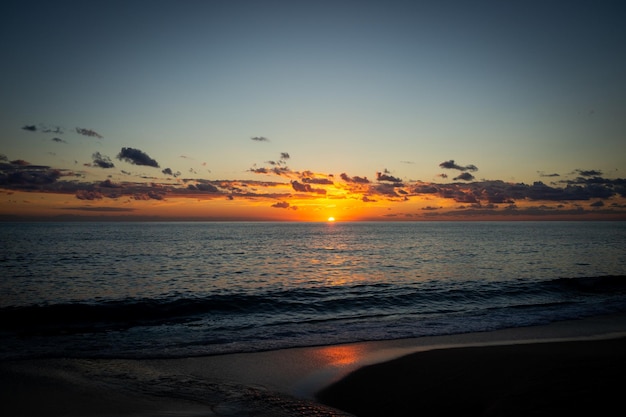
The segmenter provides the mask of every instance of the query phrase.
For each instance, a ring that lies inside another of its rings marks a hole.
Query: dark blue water
[[[90,357],[171,357],[273,349],[278,348],[459,333],[529,325],[626,310],[626,223],[622,222],[435,222],[423,223],[0,223],[1,252],[0,257],[0,358],[69,356]]]

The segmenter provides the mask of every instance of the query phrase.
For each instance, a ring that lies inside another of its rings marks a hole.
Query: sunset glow
[[[37,10],[21,4],[11,8],[2,31],[10,41],[1,46],[5,76],[0,80],[3,108],[0,124],[0,220],[80,220],[331,221],[329,217],[350,221],[626,219],[626,149],[623,104],[626,60],[620,40],[626,37],[626,28],[610,6],[588,9],[577,4],[565,10],[557,6],[477,9],[462,2],[455,7],[432,4],[359,2],[358,6],[286,2],[275,8],[251,2],[245,7],[204,1],[183,7],[173,3],[147,9],[132,0],[122,13],[106,2],[79,9],[42,3]],[[70,65],[69,57],[81,56],[88,50],[100,51]],[[554,21],[565,22],[555,36]]]

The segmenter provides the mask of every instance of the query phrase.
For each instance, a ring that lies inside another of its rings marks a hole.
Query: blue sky
[[[576,177],[576,170],[594,170],[609,178],[624,177],[626,118],[626,7],[620,2],[570,1],[566,2],[354,1],[315,2],[299,1],[138,1],[52,2],[8,1],[0,31],[0,50],[3,60],[0,82],[0,152],[8,159],[79,171],[87,178],[163,177],[160,170],[115,159],[123,146],[138,149],[181,176],[209,180],[262,179],[252,171],[288,152],[290,170],[376,178],[376,172],[386,172],[405,181],[454,182],[454,173],[443,179],[440,163],[450,160],[478,167],[472,179],[520,182],[548,181],[544,175],[559,174],[559,179]],[[95,151],[115,162],[115,170],[93,167]],[[101,137],[82,134],[76,128],[97,133]]]

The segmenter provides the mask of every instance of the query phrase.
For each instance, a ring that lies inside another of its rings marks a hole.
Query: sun
[[[328,217],[328,222],[334,222],[335,220],[335,218],[331,216],[332,217]]]

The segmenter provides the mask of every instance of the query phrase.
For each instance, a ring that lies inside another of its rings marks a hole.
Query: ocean
[[[362,223],[82,222],[14,223],[0,223],[0,359],[67,357],[96,358],[169,358],[267,350],[294,347],[463,333],[526,326],[601,314],[626,311],[626,222],[366,222]]]

